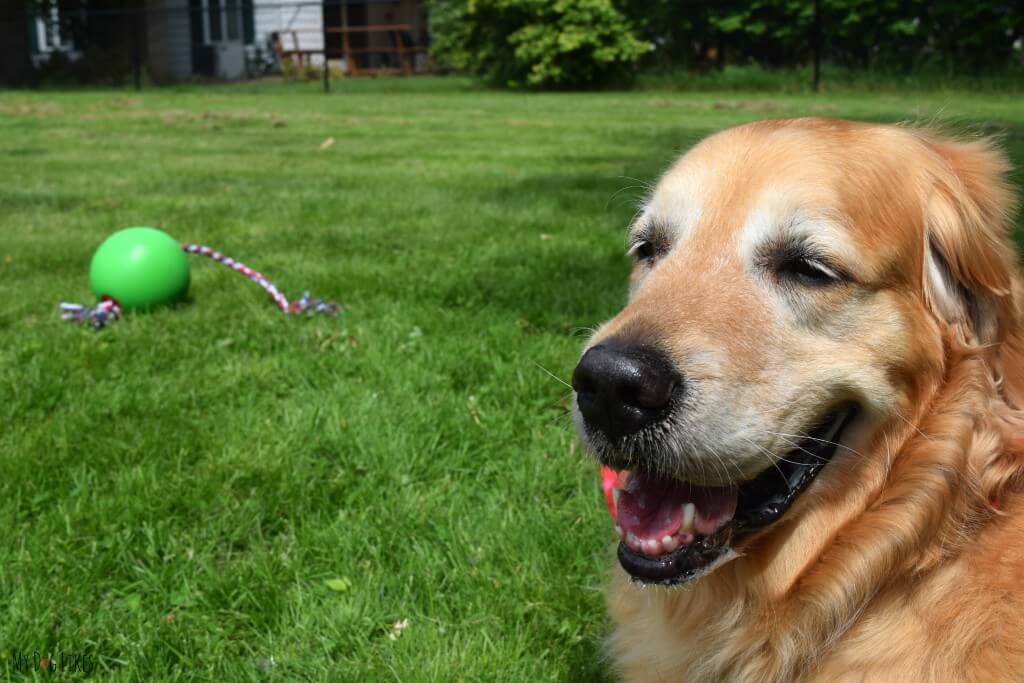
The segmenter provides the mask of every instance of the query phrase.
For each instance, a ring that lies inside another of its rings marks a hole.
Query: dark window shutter
[[[38,40],[37,21],[36,14],[29,12],[27,18],[27,27],[29,32],[29,36],[31,51],[35,53],[40,51],[40,46]]]
[[[202,0],[189,0],[190,20],[190,35],[192,44],[197,45],[206,43],[203,28],[202,4]]]
[[[255,26],[253,0],[242,0],[242,14],[243,42],[246,44],[253,44],[255,41]]]
[[[209,0],[208,4],[209,16],[210,42],[221,42],[224,38],[222,30],[222,5],[220,0]]]

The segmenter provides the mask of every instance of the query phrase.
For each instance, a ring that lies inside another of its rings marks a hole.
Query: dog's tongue
[[[675,534],[684,522],[684,508],[687,503],[694,503],[693,531],[698,534],[710,535],[730,521],[735,513],[737,501],[736,487],[704,487],[674,480],[657,478],[642,472],[613,471],[602,467],[604,483],[612,516],[624,532],[631,533],[641,539],[658,539]]]

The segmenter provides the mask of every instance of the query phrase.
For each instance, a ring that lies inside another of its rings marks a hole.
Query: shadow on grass
[[[530,244],[519,248],[513,253],[501,254],[476,262],[474,272],[469,273],[464,280],[453,285],[442,296],[442,305],[448,308],[476,309],[498,307],[520,320],[524,327],[564,333],[574,326],[587,325],[605,317],[625,300],[628,266],[620,250],[614,247],[594,249],[576,245],[552,246]],[[609,242],[617,246],[617,240],[609,236]]]
[[[668,133],[615,141],[631,153],[621,156],[597,156],[588,152],[566,158],[565,165],[574,172],[530,176],[497,188],[487,188],[470,198],[473,204],[506,206],[511,217],[523,212],[524,202],[529,202],[530,212],[547,218],[532,230],[522,229],[511,237],[508,248],[481,253],[465,276],[442,293],[441,305],[452,308],[501,307],[536,327],[557,333],[581,325],[589,326],[612,315],[625,302],[630,264],[625,254],[626,230],[646,193],[679,152],[708,131],[681,129]],[[572,216],[576,225],[558,226],[557,216]],[[622,167],[622,174],[608,175],[607,168]],[[579,171],[580,167],[595,166],[593,173]],[[585,222],[582,228],[578,224],[581,216]]]

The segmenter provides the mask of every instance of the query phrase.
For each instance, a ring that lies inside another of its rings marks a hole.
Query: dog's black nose
[[[611,440],[630,434],[663,417],[680,380],[670,361],[663,353],[648,347],[628,347],[612,341],[592,347],[584,355],[573,373],[572,385],[577,395],[577,404],[589,427],[599,429]]]

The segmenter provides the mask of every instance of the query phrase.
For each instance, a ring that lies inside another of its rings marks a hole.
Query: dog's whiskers
[[[805,440],[838,447],[850,452],[862,458],[867,459],[866,455],[842,443],[814,437],[808,434],[791,434],[766,430],[762,430],[764,433],[782,438],[788,443],[798,448],[798,442]],[[796,443],[790,439],[797,439]],[[801,448],[805,453],[807,451]]]
[[[917,424],[914,423],[902,414],[902,413],[899,409],[894,407],[893,412],[902,420],[913,429],[917,432],[918,435],[929,441],[934,440],[929,436],[920,430]]]
[[[785,443],[791,447],[791,450],[798,450],[808,456],[818,461],[823,464],[831,461],[832,458],[826,458],[804,448],[800,444],[784,437],[781,437]],[[811,437],[804,437],[809,439],[848,450],[852,455],[868,462],[868,458],[862,454],[852,449],[848,449],[842,444],[835,442],[831,442],[820,439],[814,439]],[[788,462],[799,465],[803,463],[786,460]]]
[[[548,375],[571,390],[574,388],[569,384],[547,369],[545,368],[535,361],[533,362],[536,366]]]
[[[585,327],[578,327],[570,329],[570,335],[577,336],[583,333],[589,333],[590,337],[597,333],[597,328],[583,326]]]
[[[643,185],[630,185],[621,188],[613,193],[606,204],[605,209],[612,205],[612,204],[619,195],[630,190],[640,189],[645,191],[644,195],[649,195],[650,188]]]
[[[778,458],[762,446],[742,435],[738,435],[742,439],[761,451],[766,455],[771,463],[785,479],[785,474],[778,465],[778,460],[786,461],[784,459]]]
[[[721,455],[713,446],[709,446],[710,451],[713,456],[720,462],[724,464],[732,464],[733,468],[737,471],[740,480],[745,479],[744,474],[737,464],[735,462],[721,456]]]

